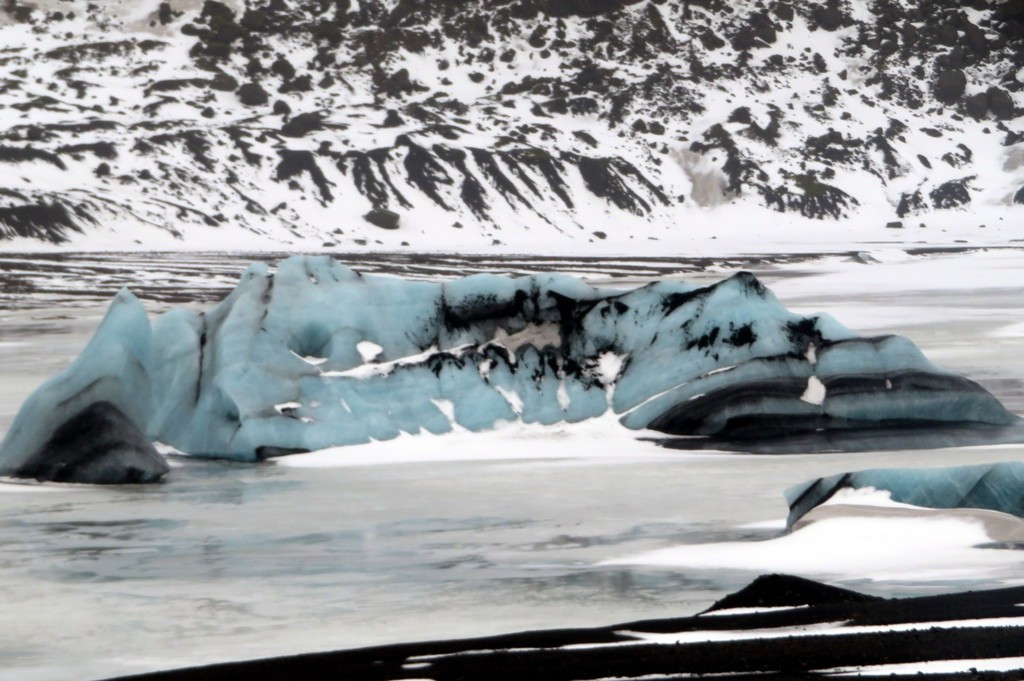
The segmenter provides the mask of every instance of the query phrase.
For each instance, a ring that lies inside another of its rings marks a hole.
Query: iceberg
[[[384,275],[363,275],[326,256],[297,256],[282,261],[274,272],[264,263],[251,264],[232,293],[211,310],[175,309],[151,320],[130,291],[119,292],[94,338],[75,362],[28,397],[0,447],[0,475],[40,476],[39,456],[60,456],[52,437],[92,405],[103,403],[106,414],[118,413],[117,428],[106,429],[107,441],[120,429],[125,453],[154,464],[139,440],[164,443],[190,455],[248,461],[423,432],[484,431],[509,421],[549,424],[586,420],[612,411],[625,427],[687,438],[760,441],[788,434],[943,426],[1004,428],[1020,421],[977,383],[934,366],[909,340],[898,336],[859,337],[825,314],[806,317],[789,312],[753,275],[743,272],[705,288],[666,279],[631,290],[600,289],[565,275],[539,274],[514,278],[483,274],[447,281],[408,281]]]
[[[809,512],[827,501],[840,491],[846,489],[872,489],[888,492],[892,501],[930,509],[978,509],[998,512],[1024,518],[1024,463],[1015,461],[979,465],[923,469],[906,468],[872,469],[820,478],[791,487],[784,492],[790,510],[786,525],[790,528]]]

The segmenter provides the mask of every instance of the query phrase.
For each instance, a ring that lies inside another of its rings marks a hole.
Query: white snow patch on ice
[[[843,622],[831,622],[756,630],[704,630],[670,633],[657,633],[622,631],[616,633],[634,637],[639,640],[632,642],[591,645],[589,647],[614,647],[639,643],[672,644],[700,643],[712,641],[763,640],[805,635],[826,636],[845,636],[880,633],[903,632],[937,629],[954,629],[967,627],[980,628],[998,628],[1024,625],[1024,617],[1007,617],[1003,618],[987,618],[972,620],[957,620],[858,626],[843,626]]]
[[[805,402],[816,405],[822,405],[826,396],[826,389],[824,385],[817,377],[812,375],[808,380],[807,387],[799,399]]]
[[[1024,566],[1024,556],[1020,551],[974,548],[992,541],[981,522],[970,517],[930,516],[845,516],[820,519],[784,536],[762,541],[709,543],[675,546],[606,562],[602,565],[644,565],[683,568],[750,570],[759,573],[778,572],[822,578],[864,578],[882,581],[909,579],[920,581],[955,579],[978,579],[982,574],[1016,572]],[[877,503],[878,497],[869,497]]]
[[[327,358],[323,357],[309,356],[303,356],[298,354],[293,351],[290,351],[292,355],[311,365],[316,366],[320,365],[327,361]]]
[[[430,401],[439,409],[450,422],[454,423],[455,417],[454,403],[452,401],[445,399],[431,399]]]
[[[906,663],[834,668],[821,671],[831,675],[853,677],[864,675],[877,676],[922,674],[927,675],[943,673],[998,672],[1024,669],[1024,657],[1007,657],[1003,658],[979,659],[938,660]]]
[[[873,487],[853,488],[847,487],[839,490],[818,506],[847,505],[869,506],[873,507],[890,508],[920,509],[920,507],[895,501],[891,497],[891,492],[886,490],[880,490]]]
[[[564,379],[559,384],[557,391],[557,397],[560,407],[563,412],[567,411],[570,405],[570,398]]]
[[[615,382],[621,372],[625,362],[627,355],[618,355],[609,351],[607,351],[598,356],[598,374],[601,380],[605,385],[609,385]]]
[[[455,431],[439,435],[424,433],[415,435],[403,434],[391,440],[332,448],[275,459],[275,465],[300,468],[342,467],[452,461],[555,460],[628,460],[635,461],[692,458],[706,458],[711,455],[703,452],[691,454],[667,450],[652,442],[639,440],[656,434],[644,431],[632,431],[621,426],[613,414],[599,418],[571,424],[544,425],[515,422],[501,424],[492,431],[483,432]]]
[[[373,362],[383,351],[383,347],[378,344],[371,341],[362,341],[356,344],[356,348],[365,363]]]

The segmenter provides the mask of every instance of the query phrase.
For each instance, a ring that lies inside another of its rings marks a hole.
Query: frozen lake
[[[392,464],[359,465],[375,456],[373,446],[336,460],[313,460],[309,466],[227,464],[176,459],[167,483],[149,488],[88,489],[78,486],[0,485],[0,679],[84,679],[206,662],[419,639],[433,639],[690,614],[776,565],[800,560],[797,546],[756,542],[779,536],[786,508],[781,491],[808,478],[871,467],[949,465],[1023,459],[1024,446],[768,457],[672,452],[586,427],[436,440],[427,448],[401,443],[378,446]],[[631,286],[658,275],[712,282],[739,268],[751,269],[795,312],[824,310],[865,335],[892,331],[910,337],[937,363],[978,380],[1016,413],[1024,413],[1024,251],[1000,250],[912,256],[883,250],[862,258],[787,259],[565,261],[548,259],[377,258],[355,267],[418,277],[454,276],[478,271],[525,272],[547,269],[579,274],[596,284]],[[0,256],[0,433],[6,430],[25,395],[75,357],[102,318],[106,300],[121,285],[131,285],[153,313],[175,304],[207,304],[227,291],[248,259],[221,255],[136,256]],[[909,543],[906,558],[854,565],[840,550],[832,560],[817,560],[810,575],[880,594],[907,594],[1024,582],[1024,552],[996,547],[929,553]],[[674,566],[605,564],[660,548],[694,546],[702,561]],[[844,550],[857,555],[861,538],[852,536]],[[750,565],[736,566],[737,546]],[[721,566],[705,556],[722,554]]]

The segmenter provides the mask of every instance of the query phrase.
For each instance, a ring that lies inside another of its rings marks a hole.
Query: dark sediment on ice
[[[794,432],[777,434],[773,436],[755,438],[737,437],[713,437],[709,438],[687,437],[656,438],[656,442],[669,449],[690,450],[719,450],[757,454],[791,454],[806,453],[888,451],[907,449],[928,449],[999,444],[1015,444],[1024,442],[1024,427],[1019,424],[1003,426],[969,423],[959,424],[919,423],[893,423],[888,427],[841,428],[833,430],[802,429],[798,427]]]
[[[627,623],[607,627],[540,631],[472,639],[404,644],[231,663],[126,677],[139,681],[199,681],[292,679],[306,681],[428,678],[438,681],[462,679],[520,679],[564,681],[613,677],[653,679],[708,674],[730,679],[828,678],[830,670],[857,666],[923,663],[936,660],[978,660],[1024,656],[1024,626],[976,626],[971,620],[1020,617],[1024,587],[888,600],[788,576],[768,575],[724,599],[699,616]],[[661,643],[639,642],[627,633],[679,633],[684,642],[706,631],[710,637],[733,634],[737,640]],[[1020,679],[1022,671],[1005,672],[944,672],[926,676],[930,679]],[[918,624],[915,630],[860,631],[850,628]],[[877,678],[897,679],[922,678],[916,674],[889,674],[879,670]],[[739,608],[774,608],[759,612],[729,612]],[[788,629],[812,625],[810,630]]]

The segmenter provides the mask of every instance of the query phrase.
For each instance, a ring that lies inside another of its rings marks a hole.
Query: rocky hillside
[[[170,248],[288,246],[542,249],[553,244],[612,244],[679,251],[691,233],[753,232],[755,224],[803,230],[825,240],[841,226],[926,238],[918,225],[988,222],[1005,242],[1024,235],[1024,4],[1016,0],[422,0],[94,0],[0,0],[0,244]]]

